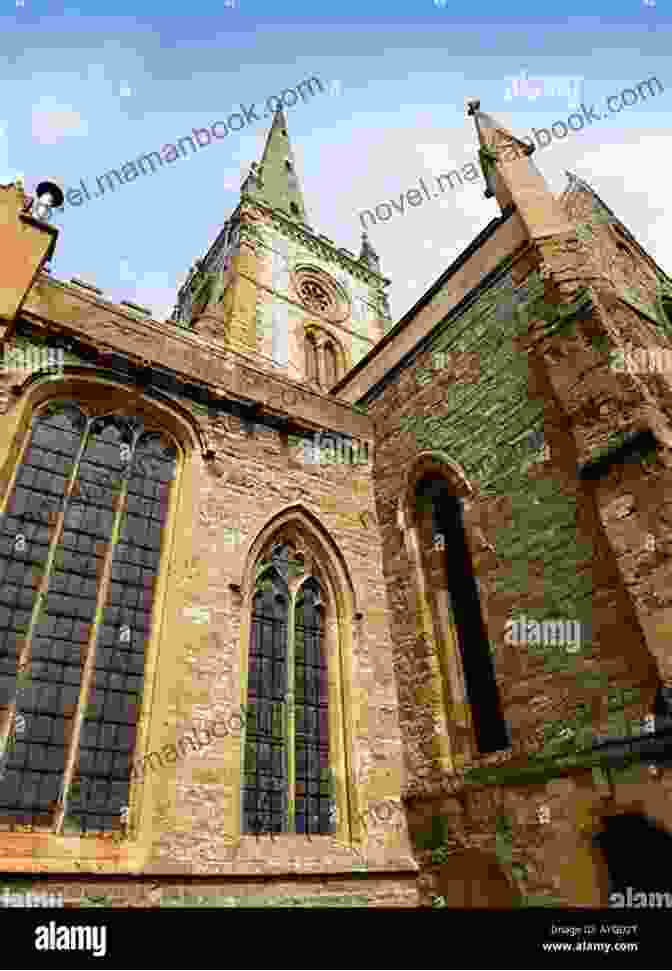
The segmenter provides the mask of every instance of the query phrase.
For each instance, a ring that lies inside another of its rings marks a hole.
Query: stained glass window
[[[128,804],[130,771],[139,711],[152,605],[171,484],[175,474],[177,451],[171,440],[129,415],[92,416],[71,402],[47,405],[33,420],[31,434],[0,522],[0,826],[101,832],[119,827],[121,810]]]
[[[329,760],[328,689],[324,631],[324,609],[318,580],[311,576],[300,586],[294,606],[294,630],[288,628],[290,597],[287,578],[303,571],[303,557],[281,544],[272,549],[272,567],[262,573],[253,602],[248,684],[248,699],[243,800],[244,832],[261,834],[291,831],[310,835],[332,833],[335,828],[333,796]]]

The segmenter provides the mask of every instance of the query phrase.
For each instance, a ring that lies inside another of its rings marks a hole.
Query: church
[[[0,185],[0,676],[0,841],[4,876],[63,897],[66,906],[288,906],[431,907],[608,906],[610,895],[666,891],[650,862],[669,855],[672,782],[668,736],[672,677],[672,376],[662,365],[672,347],[672,282],[590,185],[570,173],[562,195],[554,197],[525,144],[471,101],[465,123],[474,124],[486,196],[496,215],[399,322],[391,319],[380,257],[364,233],[359,255],[339,246],[310,223],[282,109],[275,114],[263,154],[241,186],[239,203],[180,290],[170,320],[130,302],[114,303],[88,281],[55,277],[59,231],[49,219],[64,197],[54,183]]]

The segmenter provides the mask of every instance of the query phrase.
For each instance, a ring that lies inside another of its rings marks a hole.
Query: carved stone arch
[[[436,475],[447,482],[456,497],[470,499],[474,497],[474,489],[461,466],[446,453],[438,450],[428,450],[420,453],[406,469],[398,507],[398,522],[401,527],[409,528],[416,525],[415,489],[418,483],[428,474]]]
[[[198,449],[205,456],[208,444],[195,418],[190,411],[167,395],[157,392],[150,397],[139,393],[129,399],[129,387],[135,387],[130,380],[125,380],[114,371],[97,371],[94,376],[89,369],[74,369],[69,373],[57,376],[37,373],[31,376],[22,386],[18,403],[22,415],[29,415],[41,404],[50,399],[71,399],[75,401],[81,398],[91,401],[100,398],[101,412],[108,413],[118,407],[122,411],[146,417],[152,427],[170,434],[185,454]]]
[[[249,547],[239,586],[243,603],[248,603],[253,592],[256,567],[261,557],[270,550],[270,546],[280,542],[279,537],[295,539],[298,530],[302,542],[306,574],[313,573],[318,569],[327,585],[331,584],[335,601],[334,606],[341,616],[353,615],[358,612],[357,598],[347,565],[342,554],[328,531],[307,507],[299,502],[280,511],[263,527]],[[313,564],[308,562],[312,551]]]

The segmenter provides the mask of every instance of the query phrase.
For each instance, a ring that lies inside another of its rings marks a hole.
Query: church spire
[[[282,211],[291,218],[308,225],[307,213],[295,169],[295,163],[288,135],[286,118],[283,111],[280,107],[275,114],[260,163],[253,163],[249,174],[240,191],[263,204]]]

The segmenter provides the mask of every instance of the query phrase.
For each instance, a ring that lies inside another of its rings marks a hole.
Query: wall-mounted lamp
[[[31,212],[34,218],[43,222],[48,222],[51,216],[52,209],[63,207],[64,196],[60,188],[54,182],[44,181],[37,186],[36,193],[36,200],[33,204]]]

